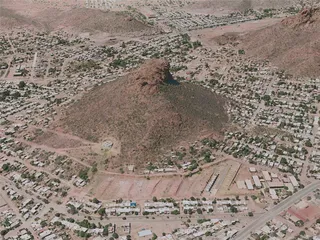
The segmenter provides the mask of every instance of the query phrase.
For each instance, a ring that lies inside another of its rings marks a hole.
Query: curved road
[[[245,240],[249,237],[250,237],[251,232],[258,230],[260,230],[267,222],[271,220],[278,215],[283,211],[287,209],[292,205],[299,201],[302,198],[317,189],[320,189],[320,181],[316,181],[290,196],[271,209],[266,213],[262,216],[259,216],[259,219],[256,219],[247,225],[245,228],[238,232],[238,234],[233,238],[236,240]]]

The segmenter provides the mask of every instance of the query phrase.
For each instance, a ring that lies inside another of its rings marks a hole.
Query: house
[[[299,187],[299,183],[298,182],[294,176],[289,176],[289,178],[291,182],[294,187]]]
[[[270,188],[283,188],[284,186],[283,182],[278,181],[274,181],[272,182],[268,182],[269,189]]]
[[[253,190],[254,189],[251,181],[252,180],[246,179],[245,182],[248,190]]]
[[[254,183],[257,188],[261,188],[262,186],[262,185],[258,176],[257,175],[253,175],[255,176],[252,176]]]
[[[271,181],[271,177],[268,171],[262,171],[263,176],[266,182],[267,181]]]
[[[138,236],[141,237],[149,236],[153,234],[151,230],[143,230],[139,232],[138,231]]]

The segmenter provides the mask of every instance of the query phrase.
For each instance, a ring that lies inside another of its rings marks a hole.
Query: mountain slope
[[[73,33],[80,33],[85,32],[94,33],[123,34],[134,33],[139,35],[156,29],[144,23],[132,18],[127,12],[107,11],[103,11],[98,9],[62,7],[52,4],[52,5],[39,2],[33,2],[22,0],[13,2],[8,0],[0,0],[0,29],[5,30],[19,28],[27,28],[42,31],[53,31],[60,30],[69,31]]]
[[[241,47],[250,55],[262,59],[268,59],[275,65],[283,69],[287,70],[291,73],[300,76],[316,77],[320,75],[320,9],[306,9],[299,13],[298,15],[284,19],[281,23],[275,25],[261,30],[249,33],[243,37]]]

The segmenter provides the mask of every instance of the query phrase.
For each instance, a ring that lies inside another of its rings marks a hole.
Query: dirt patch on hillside
[[[65,136],[59,136],[58,134],[48,131],[46,131],[41,134],[37,135],[37,137],[32,141],[38,144],[45,145],[54,148],[59,149],[76,148],[85,146],[88,144],[84,144],[82,141],[74,139],[68,138]]]
[[[38,29],[44,29],[44,27],[41,23],[33,21],[29,18],[21,15],[10,9],[4,7],[0,7],[0,29],[11,29],[20,27],[30,27]]]

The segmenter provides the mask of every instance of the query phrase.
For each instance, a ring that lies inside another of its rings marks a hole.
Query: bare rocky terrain
[[[39,3],[40,4],[35,4],[23,1],[15,4],[11,4],[7,1],[1,1],[0,10],[0,29],[9,30],[16,28],[26,28],[35,30],[48,32],[62,30],[78,34],[85,33],[124,34],[137,33],[142,34],[151,31],[153,27],[135,19],[123,11],[103,11],[99,9],[60,7],[52,5],[50,6]],[[24,8],[28,9],[32,9],[32,11],[23,11]]]
[[[272,26],[256,31],[251,32],[243,36],[241,47],[243,47],[248,55],[261,59],[269,59],[274,65],[286,70],[291,73],[300,76],[305,76],[314,77],[319,76],[320,72],[320,9],[310,9],[301,11],[298,15],[286,18],[281,22]]]
[[[194,140],[201,136],[215,132],[220,133],[228,119],[225,109],[225,99],[200,86],[187,83],[179,83],[173,80],[169,72],[169,63],[164,60],[150,60],[133,72],[119,80],[97,87],[87,94],[80,100],[66,110],[65,116],[60,124],[74,134],[90,140],[99,141],[108,136],[113,136],[121,142],[121,161],[130,161],[135,163],[153,161],[160,152],[184,141]]]

